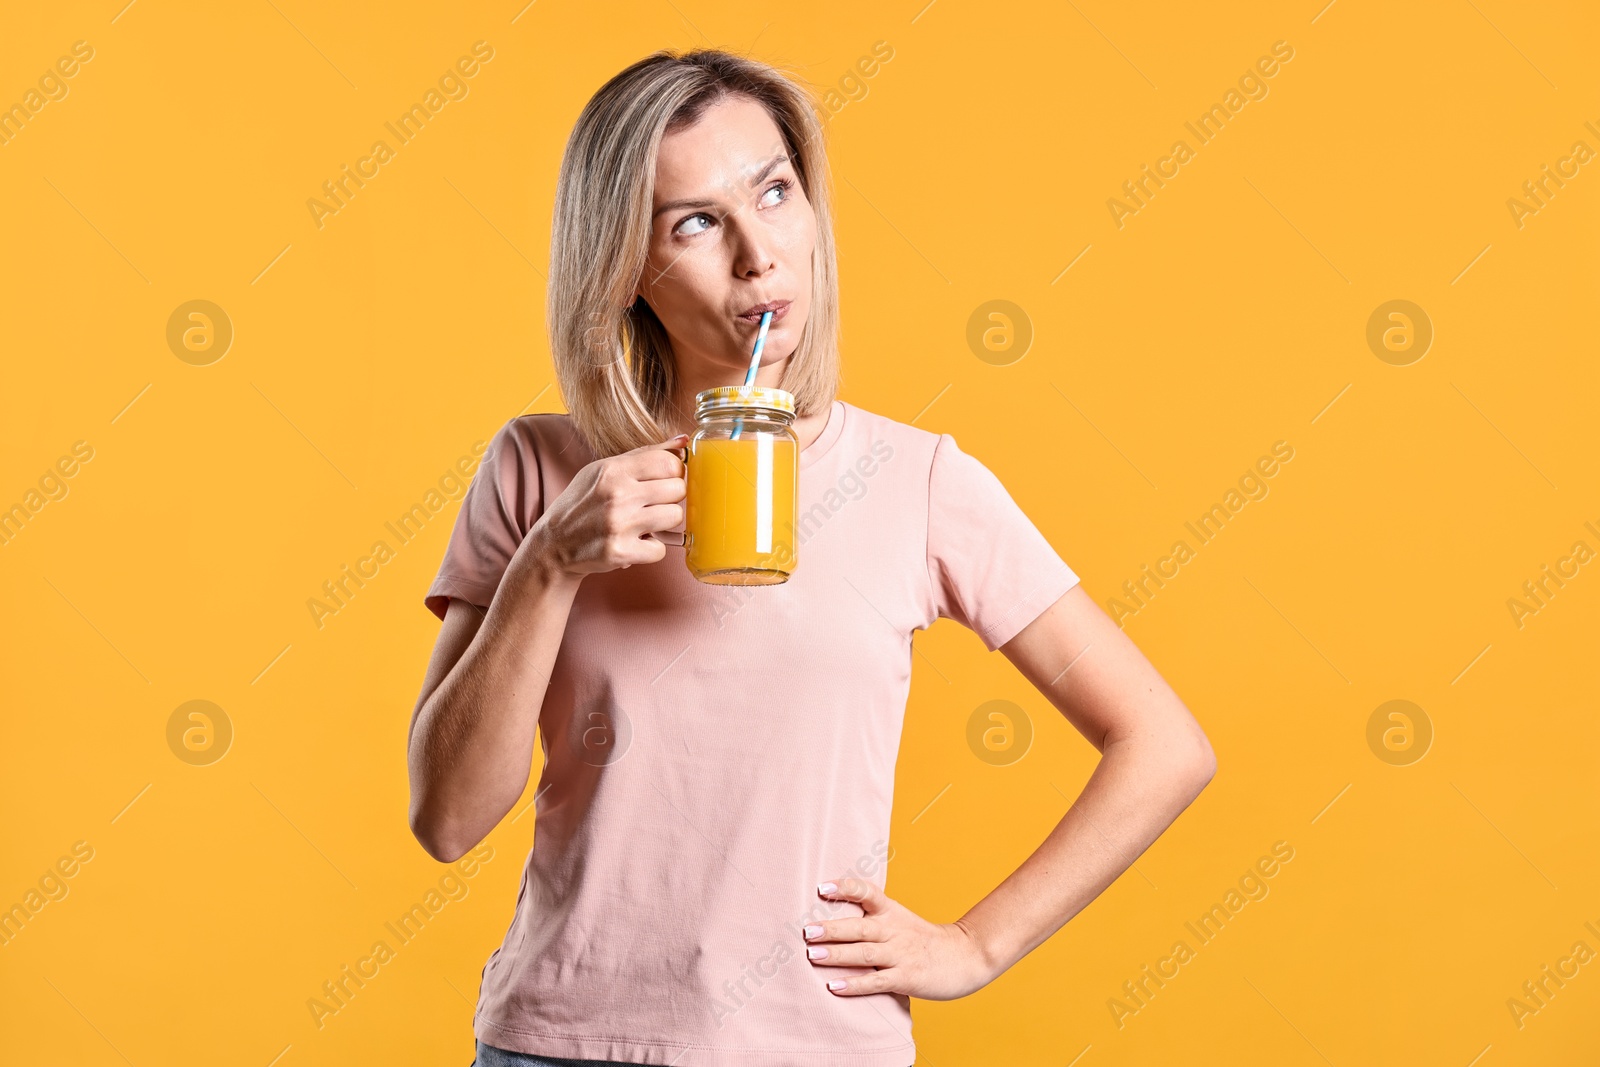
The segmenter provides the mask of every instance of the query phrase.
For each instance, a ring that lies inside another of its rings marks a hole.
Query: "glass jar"
[[[787,581],[796,564],[796,524],[799,445],[791,426],[795,415],[794,396],[778,388],[728,385],[701,391],[696,396],[696,429],[687,448],[687,490],[684,539],[686,562],[693,576],[701,582],[719,585],[772,585]]]

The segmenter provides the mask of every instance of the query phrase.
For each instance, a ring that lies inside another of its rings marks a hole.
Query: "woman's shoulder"
[[[510,492],[552,498],[566,486],[580,469],[595,458],[570,415],[558,411],[513,415],[496,431],[484,459]]]
[[[965,450],[954,433],[917,426],[937,400],[937,396],[911,415],[911,421],[906,421],[846,403],[848,436],[854,438],[854,450],[870,449],[882,457],[892,454],[915,457],[915,463],[901,465],[902,469],[911,468],[910,472],[928,476],[936,489],[963,486],[974,480],[995,477],[980,457]]]
[[[564,432],[572,425],[571,415],[563,412],[535,412],[515,415],[509,418],[503,426],[525,434],[539,433],[548,434],[553,431]]]
[[[869,445],[876,442],[931,459],[945,433],[915,425],[915,420],[921,418],[929,405],[924,405],[922,411],[912,412],[906,421],[841,400],[846,412],[845,429],[846,435]]]
[[[587,453],[588,449],[569,414],[558,412],[538,412],[512,416],[496,431],[490,447],[514,452],[525,461],[536,462],[546,457],[562,456],[571,453]]]

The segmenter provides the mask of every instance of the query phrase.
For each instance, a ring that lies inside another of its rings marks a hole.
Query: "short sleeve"
[[[935,447],[930,473],[927,556],[927,568],[938,616],[956,620],[978,634],[990,652],[1004,645],[1080,580],[1011,497],[996,476],[977,459],[961,451],[952,436],[943,433]]]
[[[464,496],[438,572],[425,596],[425,604],[441,621],[447,613],[449,598],[457,597],[487,609],[507,567],[525,535],[542,512],[541,485],[536,444],[526,420],[514,418],[503,425],[490,442]]]

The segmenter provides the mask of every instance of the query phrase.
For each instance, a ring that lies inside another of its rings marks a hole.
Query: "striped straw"
[[[762,316],[751,362],[748,368],[744,383],[746,387],[753,385],[773,312],[767,311]],[[742,428],[742,416],[736,418],[735,428],[731,435],[731,439],[738,439]]]

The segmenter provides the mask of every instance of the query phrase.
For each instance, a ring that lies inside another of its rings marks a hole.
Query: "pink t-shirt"
[[[946,434],[934,434],[835,399],[823,434],[800,454],[798,563],[788,583],[765,588],[700,584],[687,570],[682,546],[669,544],[662,562],[587,576],[579,586],[539,716],[545,765],[536,793],[536,828],[509,931],[484,968],[473,1033],[490,1046],[547,1056],[697,1067],[908,1067],[915,1059],[908,997],[892,994],[842,997],[826,990],[825,981],[872,970],[811,964],[800,931],[805,922],[862,915],[859,905],[819,899],[816,884],[852,872],[883,887],[895,769],[912,668],[912,633],[945,616],[960,621],[996,650],[1079,580],[990,471]],[[513,417],[498,431],[466,495],[426,606],[442,619],[452,595],[487,608],[512,555],[543,510],[594,457],[565,414]]]

